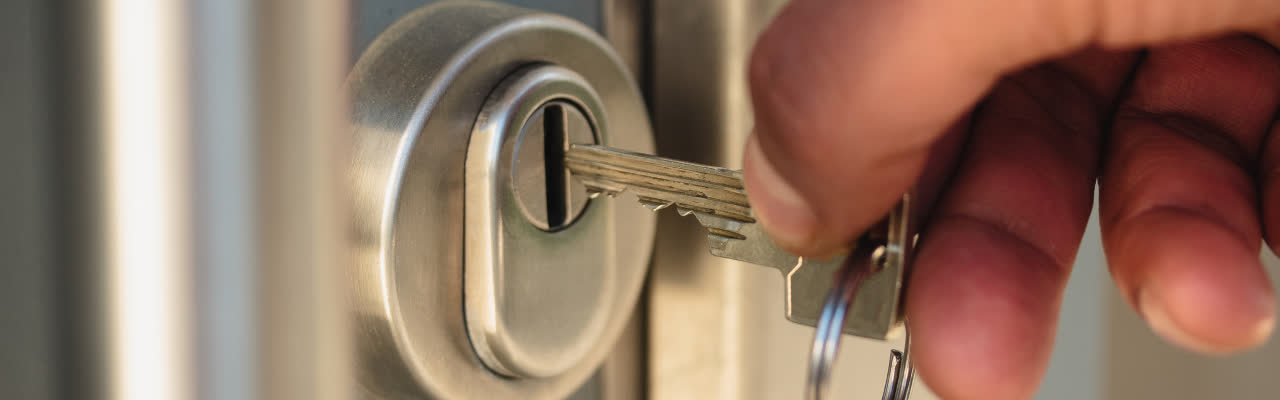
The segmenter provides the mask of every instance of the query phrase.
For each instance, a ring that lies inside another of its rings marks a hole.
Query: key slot
[[[546,106],[544,110],[543,126],[544,134],[544,170],[546,174],[546,201],[548,225],[553,230],[566,225],[569,206],[568,193],[567,189],[569,176],[564,163],[564,156],[568,146],[567,121],[563,105],[553,103]]]

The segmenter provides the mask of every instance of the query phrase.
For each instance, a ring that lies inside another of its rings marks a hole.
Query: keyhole
[[[573,179],[564,162],[565,154],[572,144],[596,144],[596,135],[590,118],[575,105],[564,100],[554,100],[546,103],[533,112],[523,126],[513,154],[512,184],[520,209],[530,223],[542,230],[555,231],[569,226],[585,209],[588,199],[585,187],[581,182]]]
[[[568,189],[569,173],[564,164],[564,157],[569,145],[567,129],[567,124],[564,106],[556,103],[546,105],[544,111],[543,120],[544,142],[544,169],[546,176],[546,206],[547,224],[552,230],[566,225],[570,206]]]

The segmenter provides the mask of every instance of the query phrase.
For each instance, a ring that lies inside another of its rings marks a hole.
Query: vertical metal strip
[[[156,0],[139,3],[104,2],[99,16],[101,60],[99,82],[102,147],[104,256],[109,321],[107,327],[109,397],[121,399],[169,399],[194,397],[193,299],[191,163],[189,61],[185,55],[190,36],[185,28],[186,3]]]
[[[191,47],[193,85],[192,106],[197,112],[193,117],[193,135],[194,191],[198,194],[194,205],[195,265],[197,345],[200,350],[196,366],[203,376],[198,381],[196,390],[200,398],[214,399],[253,398],[259,381],[260,369],[252,360],[258,349],[255,320],[259,317],[255,258],[260,250],[256,219],[255,187],[259,168],[254,123],[257,100],[254,95],[254,69],[250,62],[254,52],[253,6],[249,0],[196,1],[192,4]]]
[[[257,226],[259,241],[257,289],[259,360],[261,375],[258,396],[265,399],[346,399],[352,396],[345,324],[345,293],[340,292],[343,267],[347,268],[344,237],[348,233],[343,173],[347,160],[344,130],[348,121],[340,86],[345,78],[349,35],[347,2],[296,0],[257,1],[254,57],[256,98]]]
[[[46,93],[41,85],[46,74],[45,7],[40,0],[0,1],[0,49],[0,107],[0,121],[4,121],[4,133],[0,135],[0,328],[0,399],[43,399],[53,396],[52,373],[56,367],[52,356],[55,344],[52,326],[54,311],[50,289],[53,280],[48,249],[50,222],[48,217],[50,176],[48,166],[53,163],[47,150]]]

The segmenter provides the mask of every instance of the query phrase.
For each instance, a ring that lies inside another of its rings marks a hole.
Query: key
[[[673,208],[682,216],[694,216],[708,231],[707,238],[710,253],[716,256],[774,268],[784,276],[785,314],[790,321],[811,326],[816,326],[825,296],[832,284],[834,274],[846,256],[825,260],[804,259],[779,248],[761,229],[750,209],[740,171],[692,163],[594,145],[572,145],[565,155],[565,164],[573,177],[580,180],[587,188],[591,199],[603,194],[613,198],[625,191],[633,193],[642,205],[656,211]],[[909,196],[905,196],[887,218],[858,240],[849,256],[866,258],[852,261],[871,263],[872,274],[860,285],[842,332],[872,339],[884,339],[897,335],[902,325],[901,304],[905,274],[915,237],[909,230]]]

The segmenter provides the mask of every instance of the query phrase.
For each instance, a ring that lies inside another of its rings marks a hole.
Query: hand
[[[960,399],[1019,399],[1032,397],[1048,363],[1061,296],[1099,186],[1104,249],[1117,287],[1157,333],[1176,344],[1202,352],[1228,353],[1263,344],[1275,326],[1275,298],[1259,260],[1263,236],[1280,245],[1280,74],[1280,3],[1273,0],[1039,0],[794,0],[761,37],[751,61],[749,77],[756,108],[756,129],[746,147],[745,174],[750,200],[766,230],[780,245],[805,256],[833,254],[888,211],[903,192],[914,189],[916,205],[927,211],[907,303],[913,331],[913,353],[922,376],[942,397]]]

